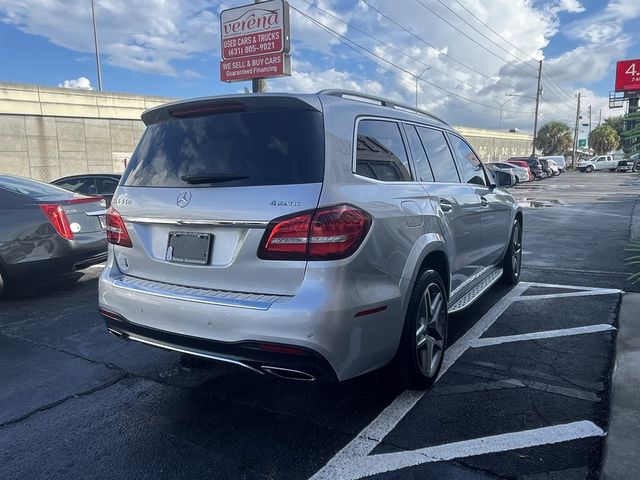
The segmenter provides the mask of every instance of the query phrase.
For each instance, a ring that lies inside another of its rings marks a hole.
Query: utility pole
[[[532,151],[531,156],[535,156],[535,141],[537,134],[537,128],[539,107],[539,103],[541,91],[541,86],[542,64],[543,60],[540,60],[539,63],[538,78],[537,83],[536,100],[535,115],[534,126],[532,147]]]
[[[265,92],[267,88],[266,79],[262,78],[256,78],[252,79],[252,93],[260,93]],[[256,0],[253,2],[257,4],[259,3],[267,0]]]
[[[102,85],[101,66],[100,62],[97,32],[96,21],[94,0],[91,0],[91,5],[93,25],[94,42],[97,70],[98,86],[98,90],[102,93]]]
[[[600,127],[602,123],[602,109],[600,109],[599,112],[599,119],[598,126]]]
[[[589,137],[590,137],[592,129],[592,107],[590,104],[588,108],[589,116],[589,127],[588,133]],[[589,146],[590,148],[590,145]]]
[[[576,164],[578,137],[579,122],[580,116],[580,111],[581,93],[578,93],[577,100],[576,118],[575,122],[574,139],[573,147],[572,164],[572,168],[576,169],[575,168]]]

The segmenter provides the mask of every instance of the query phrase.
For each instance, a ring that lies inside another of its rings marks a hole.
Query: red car
[[[527,161],[523,160],[512,160],[510,159],[506,162],[527,169],[529,177],[529,181],[534,180],[535,176],[531,170],[529,165]]]

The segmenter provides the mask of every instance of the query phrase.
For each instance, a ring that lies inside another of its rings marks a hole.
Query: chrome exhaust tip
[[[125,339],[126,337],[123,333],[110,328],[108,328],[109,333],[116,337],[121,339]]]
[[[300,371],[292,369],[278,367],[268,366],[261,366],[260,368],[265,372],[277,377],[288,380],[305,381],[311,382],[316,380],[314,376],[305,372]]]

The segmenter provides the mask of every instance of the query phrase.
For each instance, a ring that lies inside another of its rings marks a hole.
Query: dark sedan
[[[106,201],[101,197],[79,195],[49,184],[17,176],[0,175],[0,294],[11,285],[40,283],[44,279],[59,274],[68,273],[104,261],[107,256],[107,244],[103,217],[89,214],[104,211]]]
[[[82,174],[78,175],[68,176],[52,181],[51,184],[58,186],[67,190],[85,195],[97,195],[101,196],[105,199],[107,207],[110,206],[113,195],[122,176],[118,174]]]

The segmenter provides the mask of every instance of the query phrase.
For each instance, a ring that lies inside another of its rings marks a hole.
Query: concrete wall
[[[0,82],[0,173],[8,173],[48,181],[67,175],[82,173],[121,172],[145,128],[139,116],[146,109],[176,99],[168,98],[45,87]],[[488,161],[530,154],[531,136],[464,127],[456,127],[469,140],[483,160]]]
[[[123,171],[124,162],[132,153],[144,129],[139,115],[146,109],[175,99],[168,98],[66,89],[7,83],[0,83],[0,173],[9,173],[49,181],[61,176],[88,172],[93,173]]]

